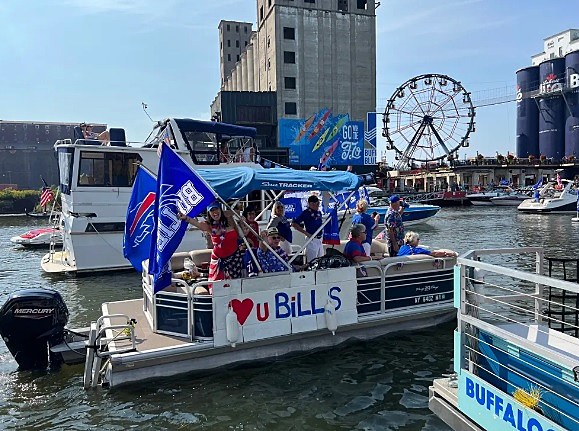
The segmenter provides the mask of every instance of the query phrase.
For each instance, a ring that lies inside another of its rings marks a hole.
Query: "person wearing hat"
[[[292,227],[303,234],[308,238],[316,234],[316,235],[308,244],[306,248],[306,256],[307,262],[311,262],[315,258],[323,256],[324,252],[322,241],[322,231],[317,232],[321,227],[323,222],[321,210],[319,210],[320,202],[319,198],[315,195],[311,195],[308,199],[308,207],[296,218],[292,221]]]
[[[233,215],[231,211],[222,211],[220,203],[214,200],[207,208],[207,216],[205,221],[198,221],[197,218],[192,218],[180,212],[178,213],[178,217],[182,220],[193,225],[202,231],[210,233],[213,247],[210,260],[208,281],[214,281],[228,279],[241,278],[243,266],[242,257],[238,247],[238,234],[236,229],[234,228]]]
[[[282,259],[287,263],[289,262],[289,258],[286,252],[280,246],[281,237],[277,228],[273,227],[261,232],[260,235],[263,240],[260,244],[257,253],[258,262],[261,268],[264,273],[288,271],[287,267],[272,251],[268,249],[265,243],[267,240],[267,243],[279,256]]]
[[[252,228],[250,229],[244,225],[243,229],[243,233],[247,239],[249,243],[252,248],[257,248],[259,245],[259,240],[257,236],[259,231],[259,227],[256,218],[256,209],[252,205],[248,205],[242,213],[245,223]]]
[[[271,219],[267,225],[267,229],[273,228],[277,228],[281,237],[280,244],[282,248],[288,255],[292,253],[291,246],[291,242],[293,241],[293,237],[291,228],[291,224],[285,215],[285,211],[284,204],[280,201],[276,201],[274,204]]]
[[[402,205],[402,201],[398,195],[393,195],[389,197],[390,205],[385,217],[386,237],[388,245],[389,255],[392,256],[397,256],[398,252],[404,241],[405,232],[402,218],[402,214],[407,205],[407,204]]]

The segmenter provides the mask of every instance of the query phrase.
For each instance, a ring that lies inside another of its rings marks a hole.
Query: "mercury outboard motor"
[[[64,327],[68,321],[69,312],[60,294],[56,290],[35,288],[37,289],[25,289],[12,293],[0,311],[0,334],[11,353],[19,365],[19,369],[46,369],[49,363],[53,365],[60,365],[60,359],[50,354],[49,348],[64,341]]]

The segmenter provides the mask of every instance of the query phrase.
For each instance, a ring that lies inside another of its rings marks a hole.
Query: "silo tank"
[[[566,112],[565,102],[560,91],[566,80],[565,65],[565,58],[555,58],[557,59],[547,60],[539,65],[540,90],[541,96],[539,99],[539,148],[540,154],[557,161],[561,160],[564,155],[565,149],[565,135],[564,131]]]
[[[539,66],[533,66],[521,69],[516,72],[517,80],[517,110],[516,133],[516,155],[520,158],[526,158],[530,155],[539,156],[539,136],[538,121],[539,119],[538,106],[535,100],[530,97],[530,92],[536,92],[539,87]]]
[[[567,101],[566,110],[567,116],[565,126],[565,157],[573,156],[576,160],[579,156],[579,51],[575,51],[565,55],[566,79],[568,90],[565,95],[566,103]]]

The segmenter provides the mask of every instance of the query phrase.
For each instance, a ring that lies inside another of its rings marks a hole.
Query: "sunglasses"
[[[279,236],[270,236],[270,238],[272,238],[274,240],[279,240],[282,238]]]

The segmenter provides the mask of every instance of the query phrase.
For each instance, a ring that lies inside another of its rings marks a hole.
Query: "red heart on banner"
[[[244,324],[253,308],[254,303],[251,299],[247,298],[242,301],[237,299],[233,299],[230,303],[233,310],[237,315],[237,319],[240,325]]]

